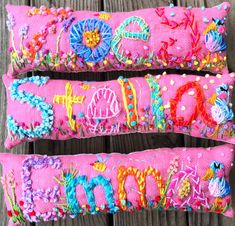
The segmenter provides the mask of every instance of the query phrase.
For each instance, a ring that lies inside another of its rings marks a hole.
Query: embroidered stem
[[[61,29],[58,35],[56,42],[56,53],[58,54],[60,50],[60,43],[62,36],[62,32],[63,34],[64,29]]]

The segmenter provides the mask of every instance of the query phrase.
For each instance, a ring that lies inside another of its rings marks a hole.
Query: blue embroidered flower
[[[109,51],[111,44],[112,34],[112,30],[110,26],[101,20],[95,19],[88,19],[86,20],[78,21],[78,23],[73,25],[71,28],[70,33],[70,45],[71,47],[79,57],[83,58],[86,62],[96,63],[100,61],[106,56]]]

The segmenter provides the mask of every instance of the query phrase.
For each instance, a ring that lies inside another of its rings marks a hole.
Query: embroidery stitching
[[[166,126],[166,124],[164,116],[164,110],[163,101],[161,97],[160,88],[159,83],[155,81],[155,79],[149,74],[146,76],[145,77],[147,82],[151,90],[151,101],[153,118],[156,128],[163,130],[165,130]]]
[[[71,27],[70,36],[70,44],[71,48],[75,51],[77,55],[84,59],[85,62],[96,63],[102,60],[108,53],[110,48],[112,36],[112,29],[108,24],[101,20],[95,19],[86,19],[88,20],[77,21],[79,22]],[[85,44],[83,43],[83,39],[85,39]]]
[[[138,123],[138,118],[137,101],[136,92],[134,87],[132,83],[126,78],[124,78],[121,76],[119,76],[118,81],[121,86],[122,90],[122,95],[125,109],[126,109],[127,120],[127,124],[129,128],[134,128]]]
[[[8,115],[7,120],[7,124],[8,130],[12,135],[19,136],[20,140],[26,137],[31,139],[36,138],[38,138],[49,135],[52,129],[53,125],[54,118],[53,114],[52,105],[46,103],[44,98],[37,96],[36,96],[31,93],[23,91],[18,90],[21,85],[29,82],[38,85],[36,86],[41,86],[45,85],[48,81],[50,77],[45,77],[33,76],[33,77],[16,80],[13,82],[9,88],[10,92],[11,99],[14,101],[16,100],[21,102],[22,103],[28,103],[32,109],[36,107],[41,113],[42,121],[37,127],[31,128],[26,129],[21,126],[15,121],[11,115]]]
[[[192,124],[192,121],[197,119],[199,113],[206,125],[211,126],[215,126],[216,124],[212,117],[209,116],[206,111],[204,98],[203,93],[201,90],[200,84],[197,82],[189,82],[177,89],[175,98],[170,99],[170,111],[174,125],[179,126],[188,126]],[[188,91],[188,90],[193,88],[196,92],[195,97],[196,101],[196,105],[191,115],[188,120],[186,120],[182,117],[177,117],[177,106],[181,99],[184,93]]]
[[[78,96],[74,95],[73,97],[73,92],[71,83],[69,82],[67,82],[65,88],[65,95],[55,95],[53,99],[53,103],[65,105],[67,112],[67,114],[70,126],[73,131],[76,131],[76,122],[73,117],[73,107],[72,109],[73,104],[79,104],[83,103],[85,96]]]
[[[111,48],[118,60],[118,61],[122,62],[126,64],[132,64],[132,60],[128,57],[126,57],[123,50],[119,51],[121,47],[120,41],[124,38],[135,40],[141,40],[146,41],[149,39],[150,35],[149,27],[147,23],[145,22],[143,18],[137,16],[133,16],[128,18],[115,30],[115,35],[111,43]],[[141,30],[141,32],[131,32],[125,29],[127,27],[132,24],[137,24]],[[139,62],[139,60],[142,64],[141,59],[141,58],[137,58],[136,61]]]
[[[99,175],[90,179],[90,182],[87,182],[87,176],[81,175],[77,177],[77,172],[76,170],[72,170],[72,171],[68,173],[62,174],[62,180],[56,179],[58,183],[65,186],[65,190],[67,202],[67,207],[75,216],[83,212],[82,208],[80,206],[76,197],[76,186],[80,184],[81,185],[82,185],[86,194],[87,200],[89,204],[90,209],[89,207],[91,213],[94,214],[98,212],[96,208],[95,198],[94,193],[93,191],[96,186],[100,185],[104,188],[105,194],[105,196],[108,202],[108,206],[109,210],[110,213],[114,213],[118,211],[118,207],[115,206],[114,199],[114,194],[111,182],[107,179],[101,175]]]
[[[22,186],[22,191],[23,191],[22,195],[24,203],[24,216],[25,216],[27,220],[34,222],[38,222],[40,217],[36,214],[34,210],[35,206],[34,200],[37,199],[41,199],[45,202],[49,202],[56,203],[59,201],[60,195],[60,191],[58,185],[53,188],[48,188],[47,190],[39,189],[33,191],[32,184],[33,186],[33,182],[31,178],[32,170],[35,169],[39,169],[46,168],[50,167],[54,169],[59,169],[62,167],[62,163],[60,159],[61,158],[55,157],[41,156],[37,157],[36,156],[32,156],[30,157],[25,159],[23,162],[22,168],[21,175],[23,179]]]
[[[134,176],[136,182],[138,186],[139,199],[140,207],[141,207],[145,208],[147,204],[146,203],[146,176],[152,176],[155,180],[158,188],[160,192],[160,196],[162,196],[164,191],[165,187],[163,180],[159,171],[158,170],[151,167],[149,167],[142,172],[136,168],[131,166],[127,168],[124,166],[120,166],[118,169],[118,174],[117,178],[118,182],[118,195],[119,205],[122,210],[127,210],[127,205],[126,207],[127,199],[127,194],[125,190],[125,182],[128,175]]]

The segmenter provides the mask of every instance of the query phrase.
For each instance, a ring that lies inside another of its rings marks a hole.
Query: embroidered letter
[[[85,96],[73,96],[73,92],[71,83],[69,82],[67,82],[65,88],[65,95],[55,95],[53,101],[53,103],[61,104],[65,105],[67,112],[67,114],[70,126],[73,131],[76,131],[76,122],[73,118],[73,113],[72,108],[73,104],[81,103],[80,104],[84,101]]]
[[[46,136],[49,135],[52,129],[54,117],[53,114],[52,106],[51,105],[46,103],[44,98],[40,97],[28,92],[18,90],[19,86],[28,82],[33,83],[39,86],[42,86],[46,84],[49,79],[50,78],[46,77],[33,76],[33,77],[21,79],[15,81],[11,84],[10,89],[10,93],[12,100],[16,100],[21,102],[22,103],[28,103],[32,109],[36,107],[41,113],[41,116],[42,120],[41,124],[33,128],[31,127],[27,129],[23,128],[23,126],[19,125],[14,119],[11,115],[8,116],[7,121],[8,130],[13,134],[19,136],[20,139],[26,138],[25,137],[34,139],[34,138]]]
[[[198,82],[189,82],[184,85],[180,87],[177,89],[175,98],[171,99],[170,102],[170,112],[175,126],[187,126],[191,125],[192,121],[197,119],[198,115],[199,115],[199,113],[203,120],[208,126],[212,126],[216,125],[216,123],[211,116],[208,115],[206,111],[205,105],[204,94]],[[196,100],[196,105],[191,115],[188,120],[186,120],[182,117],[177,117],[177,106],[180,101],[181,101],[183,94],[187,92],[190,89],[195,89],[196,93],[195,92]]]
[[[144,208],[146,207],[146,179],[147,176],[152,176],[155,180],[161,196],[163,195],[165,188],[165,186],[162,178],[160,172],[156,169],[149,167],[143,171],[142,172],[138,169],[133,167],[129,167],[127,168],[123,166],[120,166],[118,170],[118,196],[119,204],[122,210],[126,210],[127,206],[123,204],[127,201],[127,194],[125,190],[125,183],[127,176],[134,176],[136,182],[138,186],[138,189],[140,206]]]
[[[154,119],[154,123],[156,127],[157,128],[163,130],[165,129],[166,125],[165,119],[164,116],[164,110],[163,101],[161,97],[160,86],[158,82],[156,81],[155,80],[152,75],[146,75],[145,78],[151,90],[151,100],[152,112]]]
[[[137,103],[136,92],[134,87],[132,83],[126,78],[124,79],[121,75],[118,79],[118,81],[121,86],[122,90],[122,94],[124,105],[126,110],[127,118],[127,125],[131,128],[136,126],[138,122],[138,116]]]
[[[24,203],[24,209],[25,207],[24,213],[29,221],[32,217],[35,220],[39,220],[39,218],[35,213],[34,209],[36,205],[35,206],[34,200],[42,199],[45,203],[51,202],[52,203],[56,203],[59,201],[60,197],[60,191],[59,186],[54,186],[53,188],[49,188],[45,190],[40,188],[37,188],[37,190],[33,190],[33,182],[31,178],[32,172],[33,170],[37,170],[41,169],[46,168],[60,169],[62,165],[60,158],[56,157],[41,156],[37,157],[33,156],[28,158],[23,161],[22,172],[21,171],[22,181],[22,189],[23,193],[22,195]]]
[[[65,192],[68,205],[68,206],[70,210],[75,216],[83,212],[83,210],[80,205],[77,199],[76,194],[76,189],[77,185],[82,185],[84,189],[87,199],[88,203],[90,207],[90,212],[94,214],[98,212],[96,209],[96,205],[94,193],[94,188],[97,186],[101,185],[103,188],[105,192],[105,196],[108,203],[109,212],[112,213],[116,212],[118,209],[114,202],[114,193],[111,182],[103,176],[99,175],[90,179],[90,182],[87,182],[87,176],[83,175],[76,177],[76,171],[75,171],[71,173],[66,173],[66,174],[62,176],[63,181],[59,181],[57,178],[58,183],[63,184],[65,187]]]
[[[126,63],[131,62],[131,59],[124,55],[123,50],[120,51],[121,45],[120,41],[124,38],[135,40],[140,40],[147,41],[150,35],[149,28],[148,24],[141,18],[136,16],[133,16],[128,18],[116,29],[115,34],[115,35],[111,43],[111,47],[115,55],[120,62]],[[141,32],[137,31],[138,32],[132,32],[127,30],[126,28],[131,25],[135,25],[134,24],[138,25]],[[138,63],[140,60],[140,58],[139,57],[136,61],[138,65]]]

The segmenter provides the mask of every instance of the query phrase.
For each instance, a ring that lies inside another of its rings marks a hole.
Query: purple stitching
[[[40,214],[36,214],[35,216],[30,215],[34,210],[35,205],[33,200],[37,200],[41,199],[45,202],[52,202],[54,203],[59,201],[60,195],[60,191],[58,185],[53,188],[48,188],[47,190],[39,189],[35,190],[37,191],[33,191],[32,184],[33,186],[33,182],[31,178],[32,170],[35,169],[41,169],[50,167],[54,169],[60,169],[62,165],[62,164],[61,160],[57,157],[39,156],[35,156],[37,157],[30,157],[23,161],[22,172],[21,171],[22,185],[23,196],[24,206],[25,210],[23,211],[26,218],[30,221],[38,222],[40,217]]]

